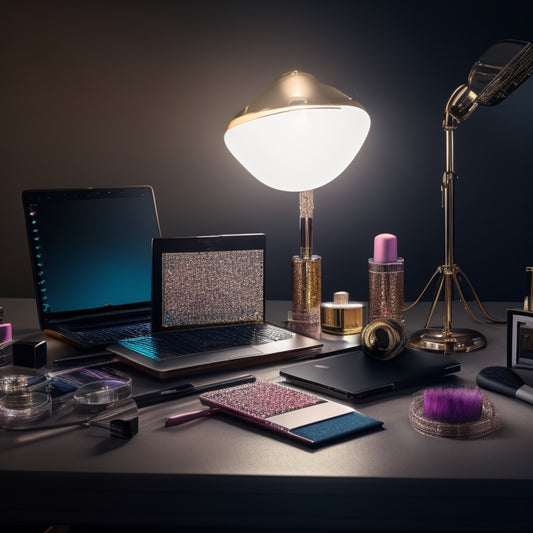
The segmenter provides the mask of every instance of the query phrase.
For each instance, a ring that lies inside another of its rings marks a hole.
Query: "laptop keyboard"
[[[252,345],[256,345],[290,339],[293,335],[288,331],[270,324],[263,323],[234,326],[227,326],[212,328],[170,332],[154,336],[147,336],[120,340],[119,345],[153,359],[163,359],[177,356]]]
[[[80,330],[73,332],[81,341],[89,343],[106,344],[110,344],[115,343],[120,340],[126,338],[149,335],[151,332],[151,321],[143,322],[129,324],[125,324]]]

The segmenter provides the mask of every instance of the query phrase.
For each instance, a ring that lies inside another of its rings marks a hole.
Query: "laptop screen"
[[[159,224],[152,189],[148,187],[126,187],[128,188],[104,189],[24,191],[23,197],[36,289],[36,295],[42,314],[50,316],[84,310],[105,309],[142,303],[149,305],[151,297],[151,239],[160,236]]]
[[[227,324],[262,322],[264,318],[264,291],[265,235],[241,235],[163,239],[154,239],[153,258],[154,262],[153,271],[154,279],[153,306],[153,331]]]

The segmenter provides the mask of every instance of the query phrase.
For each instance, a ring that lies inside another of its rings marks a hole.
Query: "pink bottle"
[[[397,239],[395,235],[385,233],[376,236],[374,240],[374,257],[368,260],[369,270],[369,294],[368,321],[383,317],[392,318],[403,324],[404,290],[404,259],[397,255]]]

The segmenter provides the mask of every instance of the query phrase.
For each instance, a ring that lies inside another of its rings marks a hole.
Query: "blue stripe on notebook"
[[[347,435],[381,427],[384,423],[382,422],[357,412],[354,412],[293,429],[291,433],[310,440],[314,443],[319,443]]]

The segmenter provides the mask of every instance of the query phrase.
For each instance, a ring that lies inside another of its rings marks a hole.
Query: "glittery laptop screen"
[[[163,253],[162,261],[162,327],[205,325],[224,323],[255,322],[263,321],[263,273],[264,255],[263,250],[229,250],[225,251],[191,252],[187,253]]]
[[[249,234],[245,235],[235,235],[170,239],[155,239],[153,245],[153,331],[217,325],[262,322],[264,318],[264,296],[265,236],[261,234]]]

